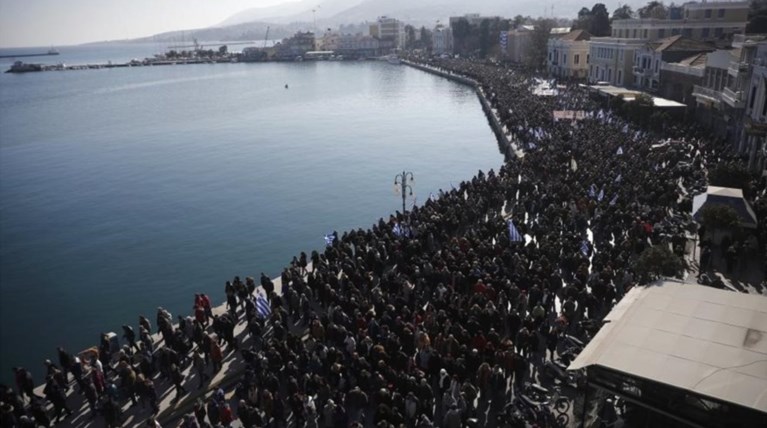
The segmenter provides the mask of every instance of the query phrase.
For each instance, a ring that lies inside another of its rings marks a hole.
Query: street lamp
[[[408,183],[408,179],[411,183],[415,180],[412,172],[403,171],[402,173],[396,175],[394,181],[395,191],[401,191],[402,201],[402,214],[404,215],[406,211],[406,199],[408,195],[412,196],[412,187]]]

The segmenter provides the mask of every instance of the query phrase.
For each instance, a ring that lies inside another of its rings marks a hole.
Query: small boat
[[[59,53],[56,49],[52,48],[47,51],[47,55],[59,55]]]
[[[395,54],[391,54],[386,57],[386,60],[389,64],[398,65],[400,64],[400,60],[399,57]]]

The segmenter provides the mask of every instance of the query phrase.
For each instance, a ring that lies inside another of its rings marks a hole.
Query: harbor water
[[[473,89],[411,68],[380,62],[307,62],[287,63],[194,65],[0,75],[0,382],[12,382],[11,366],[24,365],[41,383],[44,358],[54,359],[57,345],[75,353],[97,342],[100,331],[119,331],[122,324],[136,325],[140,313],[153,320],[158,305],[176,314],[190,315],[194,293],[204,292],[221,302],[225,281],[236,275],[277,275],[299,252],[323,248],[323,234],[368,227],[401,207],[401,198],[393,192],[394,175],[405,169],[414,173],[414,198],[408,198],[408,207],[473,176],[479,170],[498,169],[503,159]],[[125,53],[101,53],[92,60],[124,60]],[[88,52],[79,52],[82,62],[88,62]],[[67,50],[59,47],[64,62]]]

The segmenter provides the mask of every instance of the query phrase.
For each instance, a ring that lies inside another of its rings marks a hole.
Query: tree
[[[729,163],[721,163],[709,171],[708,176],[708,180],[710,185],[723,187],[738,188],[747,192],[750,187],[751,174],[745,166],[736,162],[731,162]]]
[[[598,37],[610,36],[611,32],[611,28],[609,14],[605,5],[601,3],[596,3],[591,10],[591,25],[589,31],[593,36]]]
[[[416,37],[415,28],[411,25],[406,25],[405,28],[405,48],[408,49],[412,49],[415,45],[416,41]]]
[[[218,51],[219,55],[224,56],[228,54],[228,47],[227,45],[223,45],[219,47]]]
[[[767,33],[767,0],[752,0],[750,6],[748,17],[748,22],[746,28],[746,33]]]
[[[687,267],[686,261],[672,252],[668,245],[661,244],[646,248],[639,256],[633,265],[634,270],[637,274],[638,278],[640,284],[646,284],[664,276],[669,277],[682,277]]]
[[[573,30],[579,30],[577,29],[585,30],[590,32],[591,28],[592,14],[590,9],[583,7],[578,14],[578,18],[574,22],[571,28]]]
[[[518,28],[526,22],[526,18],[521,15],[518,14],[513,18],[512,25],[514,29]]]
[[[736,211],[729,206],[721,204],[711,204],[702,208],[700,216],[702,224],[707,228],[705,229],[712,231],[718,229],[734,229],[739,227],[740,221]]]
[[[539,18],[535,23],[533,32],[531,34],[530,48],[527,51],[526,65],[534,69],[540,69],[545,67],[548,49],[548,42],[554,23],[552,19]]]
[[[668,8],[661,2],[654,0],[648,3],[643,7],[637,10],[639,17],[644,19],[646,18],[663,19],[667,19],[669,14]]]
[[[634,14],[634,13],[630,5],[624,4],[613,12],[612,19],[615,20],[632,19]]]
[[[430,51],[433,47],[432,36],[432,32],[423,25],[420,30],[420,39],[422,48]]]

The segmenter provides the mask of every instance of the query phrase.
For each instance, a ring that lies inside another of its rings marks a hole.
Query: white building
[[[633,81],[633,63],[635,51],[645,45],[646,41],[642,39],[622,39],[607,37],[601,37],[590,39],[589,64],[589,82],[593,83],[600,82],[608,82],[613,85],[618,86],[623,86]]]
[[[746,107],[746,114],[744,126],[746,133],[745,150],[749,157],[749,167],[755,171],[761,171],[764,175],[767,171],[767,42],[760,42],[757,47],[755,55],[753,59],[749,98]]]
[[[659,89],[662,64],[677,62],[701,52],[712,52],[714,48],[703,42],[677,35],[649,42],[635,51],[633,73],[633,86],[644,90],[655,91]]]
[[[548,49],[547,64],[549,73],[556,77],[573,78],[585,78],[588,76],[589,50],[589,41],[591,37],[590,33],[584,30],[574,30],[559,38],[553,37],[548,40]]]
[[[453,41],[451,28],[438,24],[434,29],[432,33],[433,53],[437,55],[447,54],[451,54],[453,50]]]
[[[370,35],[381,40],[394,41],[394,47],[400,49],[404,48],[406,41],[406,35],[404,23],[394,18],[383,16],[378,18],[377,22],[370,26]]]

